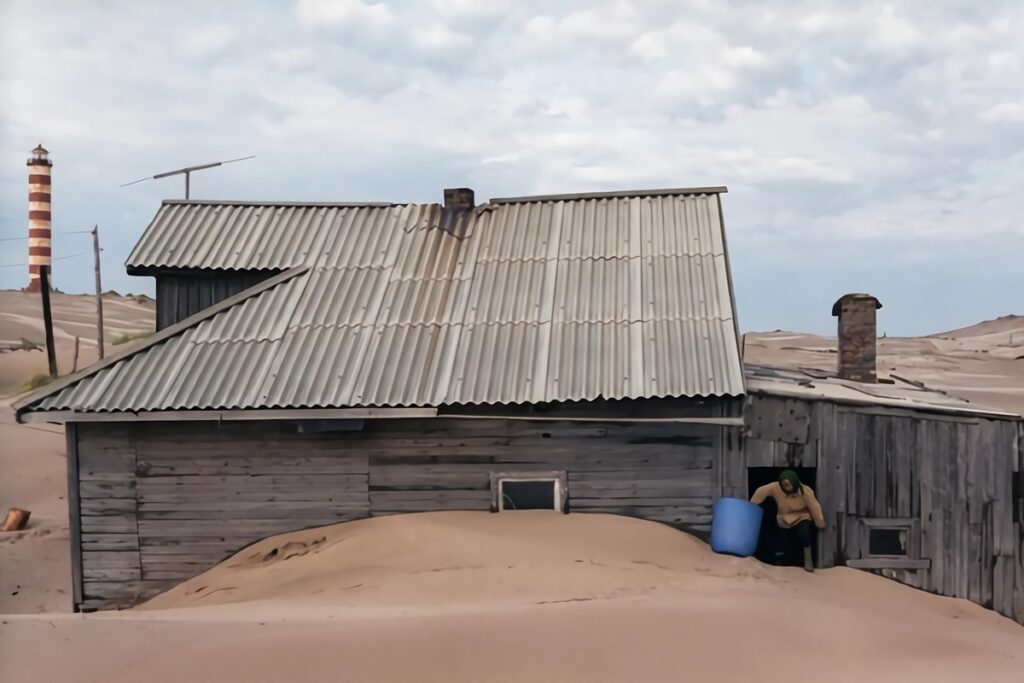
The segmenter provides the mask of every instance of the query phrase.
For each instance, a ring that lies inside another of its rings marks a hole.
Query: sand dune
[[[19,350],[0,353],[0,396],[8,396],[18,392],[33,376],[48,373],[40,295],[25,292],[0,290],[0,346],[16,345],[26,340],[36,345],[38,350]],[[77,335],[80,339],[78,369],[84,368],[99,358],[96,340],[96,305],[94,296],[53,293],[51,301],[59,373],[63,375],[71,372],[74,365],[74,340]],[[106,293],[104,297],[104,316],[105,348],[109,354],[121,348],[112,343],[123,335],[134,334],[153,330],[155,321],[155,304],[151,299]]]
[[[63,428],[53,425],[16,425],[10,408],[0,401],[0,516],[13,506],[32,511],[28,528],[21,532],[0,533],[0,613],[68,612],[71,608],[71,583],[68,526],[68,507],[66,499],[66,461]]]
[[[499,514],[450,512],[380,518],[283,535],[257,543],[216,568],[133,611],[90,615],[4,617],[0,630],[0,660],[10,680],[144,681],[564,681],[790,681],[797,674],[831,682],[1017,680],[1024,665],[1024,628],[968,602],[932,596],[862,572],[840,568],[809,575],[798,569],[765,567],[755,561],[714,555],[702,542],[656,523],[614,516],[525,512]]]

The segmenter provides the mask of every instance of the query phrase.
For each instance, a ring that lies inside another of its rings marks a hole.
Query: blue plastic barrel
[[[712,514],[711,547],[714,552],[744,557],[753,555],[757,547],[763,513],[762,508],[745,500],[724,497],[718,499],[713,503]]]

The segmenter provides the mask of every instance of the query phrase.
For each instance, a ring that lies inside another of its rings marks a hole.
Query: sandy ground
[[[715,556],[702,542],[661,525],[623,517],[529,512],[500,514],[457,512],[379,518],[270,538],[135,611],[79,616],[4,616],[0,625],[0,667],[9,680],[148,681],[587,681],[791,681],[796,673],[827,681],[1014,681],[1024,666],[1024,627],[967,602],[932,596],[862,572],[840,568],[808,575],[799,569],[765,567],[754,560]]]
[[[17,345],[26,340],[38,346],[39,350],[19,350],[0,353],[0,396],[8,396],[19,391],[34,375],[48,373],[48,365],[45,349],[45,336],[39,295],[7,290],[0,292],[0,347]],[[78,369],[82,369],[98,358],[96,339],[96,305],[94,296],[53,293],[51,301],[59,375],[70,374],[74,367],[74,338],[80,337]],[[104,295],[104,315],[105,349],[109,354],[122,348],[111,343],[120,336],[153,330],[155,318],[155,303],[148,299],[127,297],[109,293]]]
[[[925,337],[913,338],[879,338],[878,365],[880,373],[892,373],[987,407],[1024,414],[1024,316],[1007,316],[970,327]],[[744,359],[748,362],[776,367],[794,369],[802,367],[834,371],[837,363],[836,340],[818,336],[786,332],[748,333],[745,340]]]
[[[31,511],[28,528],[22,532],[0,533],[0,614],[43,612],[66,612],[71,609],[68,510],[66,498],[66,464],[63,427],[52,425],[16,425],[12,412],[5,401],[0,403],[0,515],[5,515],[8,508],[17,507]]]

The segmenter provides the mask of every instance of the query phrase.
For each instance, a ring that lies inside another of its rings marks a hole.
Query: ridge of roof
[[[415,202],[313,202],[287,201],[247,200],[228,200],[222,199],[216,200],[194,199],[164,199],[161,205],[232,206],[288,207],[300,207],[318,208],[325,207],[348,208],[383,208],[416,204]],[[428,206],[432,204],[428,203],[423,205]]]
[[[225,299],[220,302],[151,335],[143,342],[125,349],[89,366],[78,372],[55,380],[13,402],[11,407],[15,411],[17,420],[21,423],[21,413],[34,404],[56,393],[113,365],[178,335],[182,332],[228,309],[308,271],[310,266],[304,265],[289,269]]]
[[[710,186],[708,187],[676,188],[660,189],[595,192],[558,194],[495,198],[488,200],[492,204],[501,204],[552,201],[567,201],[587,199],[622,198],[660,196],[674,196],[720,194],[729,192],[726,186]]]
[[[728,193],[728,189],[724,186],[648,189],[539,195],[491,198],[488,204],[501,204],[555,201],[567,201],[588,199],[699,195]],[[411,205],[426,206],[437,205],[437,202],[337,202],[326,201],[318,202],[217,199],[163,199],[162,205],[231,206],[293,207],[381,208]],[[476,208],[486,207],[487,204],[480,204]]]

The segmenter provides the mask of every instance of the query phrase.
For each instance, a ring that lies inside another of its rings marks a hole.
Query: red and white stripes
[[[27,161],[29,188],[29,219],[28,223],[29,235],[29,284],[28,291],[37,293],[40,289],[40,266],[51,266],[51,175],[52,163],[48,158],[48,151],[40,145],[32,151],[32,157]]]

